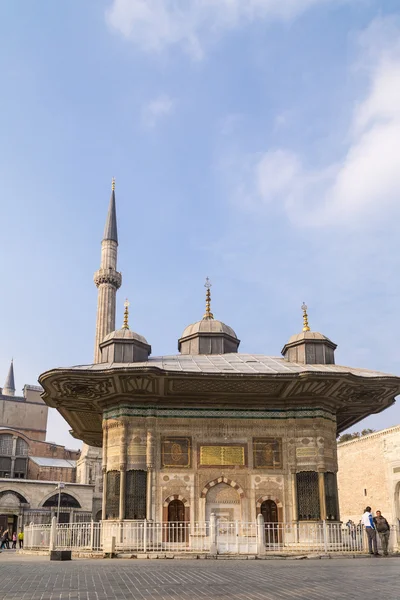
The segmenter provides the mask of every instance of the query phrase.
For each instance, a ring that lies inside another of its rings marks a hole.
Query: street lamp
[[[60,508],[61,502],[61,490],[65,488],[65,484],[61,482],[59,482],[58,485],[58,502],[57,519],[57,523],[59,523]]]

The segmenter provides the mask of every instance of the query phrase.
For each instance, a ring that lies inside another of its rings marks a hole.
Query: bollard
[[[257,554],[260,555],[264,555],[266,551],[265,544],[265,523],[263,515],[260,513],[257,517]]]

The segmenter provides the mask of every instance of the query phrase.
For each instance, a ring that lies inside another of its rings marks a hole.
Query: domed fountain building
[[[240,341],[231,327],[215,319],[211,311],[210,283],[206,283],[206,309],[203,318],[185,329],[178,343],[179,354],[171,356],[152,356],[149,341],[129,328],[127,304],[122,328],[115,331],[115,297],[122,280],[117,268],[118,239],[114,189],[113,188],[102,246],[101,265],[95,276],[98,293],[98,305],[94,364],[49,370],[40,376],[45,402],[59,411],[71,426],[73,436],[91,446],[102,447],[103,494],[102,517],[107,520],[128,520],[145,519],[160,522],[205,522],[213,514],[229,521],[250,522],[261,512],[267,522],[334,521],[340,520],[336,482],[337,464],[336,438],[339,433],[371,414],[379,412],[392,404],[400,389],[400,378],[368,370],[335,365],[335,344],[322,334],[310,331],[306,309],[303,305],[303,331],[290,338],[279,357],[238,353]]]

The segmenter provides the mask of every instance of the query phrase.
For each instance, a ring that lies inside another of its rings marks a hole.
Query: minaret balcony
[[[94,275],[94,282],[98,288],[101,284],[109,284],[113,286],[117,289],[119,289],[121,285],[122,281],[122,277],[121,273],[111,268],[107,269],[99,269]]]

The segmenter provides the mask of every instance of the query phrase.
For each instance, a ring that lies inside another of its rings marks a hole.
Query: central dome
[[[199,355],[200,354],[221,354],[237,352],[240,342],[235,332],[231,327],[220,321],[215,319],[211,311],[211,300],[210,289],[211,285],[207,277],[205,287],[207,288],[206,299],[206,311],[203,319],[192,324],[186,327],[178,341],[178,349],[181,354]]]

